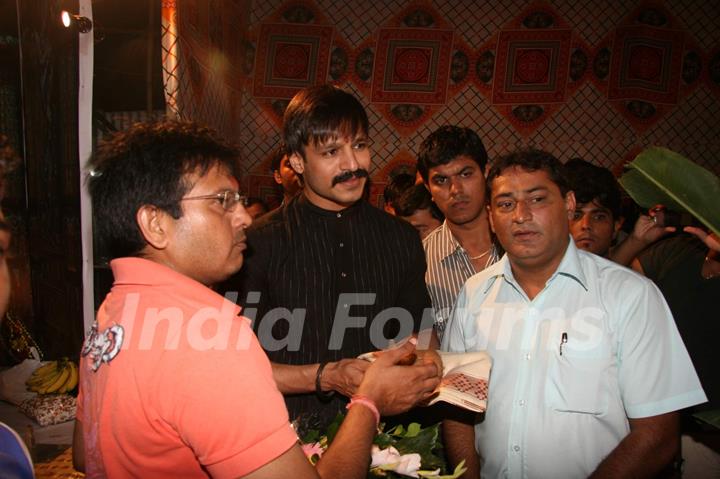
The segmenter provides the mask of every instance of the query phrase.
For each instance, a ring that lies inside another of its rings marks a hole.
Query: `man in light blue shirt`
[[[487,412],[473,425],[447,421],[446,443],[450,457],[470,456],[471,477],[476,477],[481,463],[482,477],[547,478],[612,477],[652,477],[673,461],[679,449],[678,410],[707,400],[665,301],[654,284],[631,271],[595,255],[577,249],[569,234],[568,223],[576,204],[562,173],[562,164],[550,154],[532,150],[512,154],[498,160],[488,175],[490,224],[507,254],[496,264],[469,279],[460,293],[443,341],[443,349],[456,352],[487,350],[493,358]],[[472,452],[473,442],[480,458],[479,462]]]

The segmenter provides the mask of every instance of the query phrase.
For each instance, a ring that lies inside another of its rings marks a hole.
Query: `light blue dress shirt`
[[[514,278],[507,255],[494,265],[470,278],[461,291],[443,341],[443,350],[459,352],[486,350],[493,358],[487,410],[483,421],[475,426],[476,448],[482,459],[482,477],[541,478],[586,478],[629,432],[628,418],[649,417],[688,407],[707,400],[669,310],[659,290],[652,282],[630,270],[598,256],[577,249],[570,238],[567,249],[557,270],[547,282],[544,289],[531,301]]]

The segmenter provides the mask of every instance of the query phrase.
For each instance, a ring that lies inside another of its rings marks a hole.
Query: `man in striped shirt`
[[[249,229],[247,261],[235,283],[247,316],[255,318],[255,330],[272,363],[274,378],[285,397],[291,418],[298,416],[312,424],[326,425],[345,407],[346,399],[354,394],[369,363],[355,358],[362,353],[387,347],[389,338],[398,341],[421,329],[431,331],[430,300],[425,287],[425,257],[418,234],[411,225],[376,208],[362,198],[371,165],[367,113],[354,96],[333,86],[325,85],[301,90],[290,103],[284,115],[284,138],[291,167],[303,177],[303,190],[280,208],[263,217]],[[411,376],[402,395],[408,398],[423,399],[423,391],[417,388]],[[429,325],[420,328],[426,307]]]
[[[473,130],[457,126],[442,126],[427,137],[421,145],[418,157],[418,170],[436,205],[445,216],[445,222],[426,237],[423,242],[427,263],[426,283],[431,299],[434,313],[435,329],[440,340],[450,316],[460,289],[469,277],[499,260],[499,250],[493,245],[487,216],[484,171],[488,157],[482,141]]]

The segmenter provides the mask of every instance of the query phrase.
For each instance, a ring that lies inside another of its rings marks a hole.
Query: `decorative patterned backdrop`
[[[241,145],[245,186],[252,195],[270,197],[273,193],[268,157],[279,140],[282,111],[298,88],[329,81],[354,92],[368,108],[373,142],[373,201],[377,200],[390,175],[413,168],[414,156],[422,139],[441,124],[458,124],[478,130],[492,158],[519,147],[534,146],[547,150],[564,160],[578,156],[620,172],[623,164],[649,145],[664,145],[719,173],[720,167],[720,2],[703,0],[654,2],[634,2],[582,0],[477,2],[473,1],[316,1],[177,0],[178,41],[179,115],[208,122]],[[174,1],[166,1],[166,8],[175,8]]]

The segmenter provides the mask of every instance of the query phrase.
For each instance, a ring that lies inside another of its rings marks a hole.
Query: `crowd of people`
[[[486,410],[482,415],[458,409],[441,418],[447,459],[453,466],[464,459],[468,478],[673,477],[685,464],[687,477],[716,477],[720,473],[719,436],[691,419],[699,408],[718,409],[718,381],[712,367],[711,336],[718,331],[713,305],[720,288],[719,240],[700,227],[667,227],[642,214],[621,238],[624,216],[620,188],[610,171],[576,158],[565,163],[541,150],[518,150],[490,160],[482,139],[471,128],[444,125],[426,137],[417,151],[417,177],[401,173],[386,188],[384,212],[365,199],[372,163],[367,112],[355,96],[339,88],[327,85],[302,89],[289,103],[283,118],[282,143],[271,166],[283,193],[282,205],[273,210],[240,194],[235,150],[202,125],[172,121],[136,125],[105,142],[88,162],[88,184],[93,204],[96,237],[110,258],[115,281],[83,346],[73,460],[90,477],[189,477],[365,477],[377,424],[401,413],[420,411],[442,381],[443,365],[437,350],[459,353],[487,351],[493,359]],[[347,415],[327,453],[312,467],[299,448],[295,418],[322,428],[340,412]],[[372,363],[357,357],[370,351],[382,351]]]

